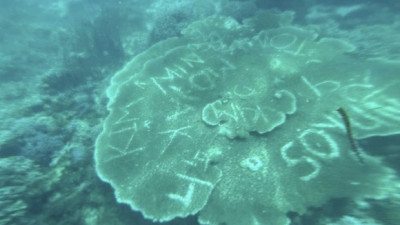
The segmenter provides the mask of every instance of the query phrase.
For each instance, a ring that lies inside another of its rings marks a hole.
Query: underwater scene
[[[0,0],[0,225],[399,225],[400,220],[400,1],[318,0],[286,1],[264,0]]]

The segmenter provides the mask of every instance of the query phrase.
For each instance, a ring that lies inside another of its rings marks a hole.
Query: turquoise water
[[[288,3],[280,1],[177,0],[123,1],[66,0],[33,2],[2,0],[0,7],[0,225],[24,224],[177,224],[243,225],[252,224],[293,225],[398,224],[400,204],[399,162],[400,158],[400,92],[398,88],[400,65],[400,4],[395,1],[295,1]]]

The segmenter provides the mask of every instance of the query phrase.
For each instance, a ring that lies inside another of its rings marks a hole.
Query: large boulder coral
[[[183,32],[182,37],[169,39],[161,42],[136,57],[115,74],[107,91],[110,100],[108,107],[110,113],[104,122],[102,133],[97,138],[95,156],[97,174],[101,179],[111,184],[114,189],[117,200],[130,205],[132,209],[142,212],[144,216],[155,221],[167,221],[175,218],[197,214],[201,224],[226,224],[230,225],[259,224],[288,225],[287,212],[304,213],[307,207],[318,206],[333,198],[345,197],[357,199],[367,197],[383,197],[389,194],[393,172],[376,159],[363,153],[364,164],[358,162],[346,133],[346,123],[337,111],[340,106],[352,122],[354,138],[400,133],[400,102],[392,96],[396,90],[389,86],[375,86],[370,80],[380,70],[385,62],[379,61],[364,62],[348,54],[355,50],[354,46],[344,40],[318,37],[317,33],[290,24],[293,13],[271,14],[263,12],[238,24],[233,18],[213,16],[190,24]]]

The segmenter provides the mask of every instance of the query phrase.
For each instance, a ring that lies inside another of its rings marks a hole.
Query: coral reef
[[[400,202],[398,176],[400,169],[398,107],[400,90],[397,86],[399,66],[399,3],[392,1],[368,1],[330,0],[326,1],[202,0],[136,0],[122,1],[94,0],[44,0],[40,1],[2,0],[0,10],[0,225],[24,224],[69,225],[127,224],[156,225],[160,219],[166,225],[208,224],[233,225],[273,223],[277,225],[375,224],[398,225]],[[336,111],[341,106],[352,126],[352,141],[347,139],[346,123]],[[352,149],[351,141],[358,146],[365,163],[360,165]],[[92,158],[96,151],[96,165]],[[293,10],[281,12],[276,9]]]
[[[23,224],[28,224],[28,220],[24,217],[29,209],[29,207],[33,207],[30,203],[41,187],[45,187],[43,182],[45,177],[38,167],[30,160],[23,157],[16,156],[14,157],[0,158],[0,225]]]
[[[395,173],[378,159],[363,153],[364,165],[358,164],[346,133],[346,126],[336,109],[341,107],[346,109],[346,114],[352,121],[354,138],[363,138],[380,135],[400,134],[400,101],[392,96],[393,88],[389,86],[375,86],[370,83],[370,78],[379,72],[385,72],[378,69],[391,64],[384,61],[371,61],[367,63],[351,55],[357,48],[346,40],[334,38],[319,38],[314,30],[292,25],[293,13],[277,13],[264,11],[240,23],[230,17],[214,16],[195,21],[182,30],[182,36],[167,39],[158,43],[133,59],[114,75],[107,90],[109,114],[103,125],[103,130],[96,142],[95,159],[97,172],[101,179],[111,184],[115,191],[116,198],[154,221],[168,221],[176,218],[197,214],[201,224],[259,224],[265,221],[278,225],[290,224],[287,213],[292,212],[302,214],[310,207],[318,207],[335,198],[349,198],[354,199],[387,197],[396,187]],[[378,106],[381,110],[369,110]],[[263,23],[267,17],[270,23]]]

